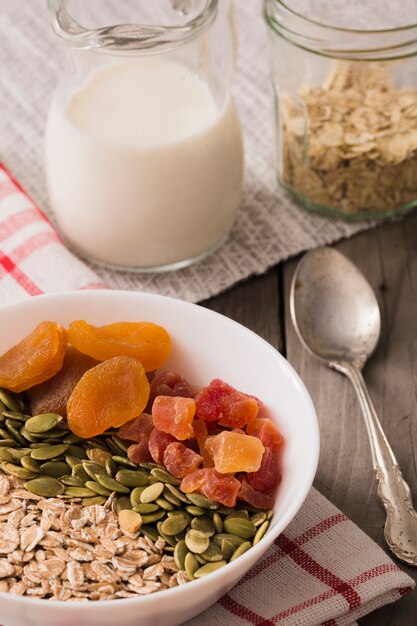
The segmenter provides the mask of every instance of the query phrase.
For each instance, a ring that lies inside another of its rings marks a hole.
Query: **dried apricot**
[[[246,425],[254,421],[262,404],[257,398],[236,390],[230,385],[219,379],[214,379],[211,383],[200,392],[196,398],[196,415],[208,422],[218,421],[220,425],[232,428],[242,428]]]
[[[257,508],[264,509],[269,509],[273,508],[275,501],[275,489],[265,492],[258,491],[253,488],[248,481],[244,478],[241,483],[241,487],[238,496],[238,500],[243,500]]]
[[[125,356],[119,356],[104,361],[86,372],[73,390],[67,405],[67,417],[69,428],[80,437],[89,438],[102,433],[110,427],[119,427],[142,412],[147,403],[150,391],[150,387],[142,364],[136,359]]]
[[[279,472],[277,453],[267,447],[262,458],[261,466],[257,472],[247,474],[247,478],[254,489],[260,491],[268,491],[277,487],[281,479],[280,470]]]
[[[153,429],[153,423],[152,416],[146,413],[142,413],[141,415],[128,422],[121,427],[118,432],[119,437],[126,440],[139,443],[145,435],[150,435]]]
[[[132,461],[138,464],[147,462],[151,462],[153,459],[150,453],[149,448],[149,442],[150,436],[146,434],[139,443],[135,443],[129,446],[127,454],[128,458]]]
[[[166,396],[157,396],[152,406],[152,414],[154,426],[159,430],[170,434],[180,441],[193,437],[193,429],[192,424],[195,412],[195,399],[189,398]]]
[[[224,431],[219,434],[209,438],[206,441],[206,447],[213,456],[216,471],[222,473],[251,472],[255,472],[259,470],[264,452],[264,447],[261,441],[255,437],[236,432]]]
[[[56,374],[62,367],[67,341],[67,334],[65,329],[55,322],[45,321],[36,326],[34,330],[19,343],[13,347],[0,357],[0,386],[16,392],[24,391],[47,380]]]
[[[161,464],[163,463],[163,456],[166,449],[170,443],[176,442],[176,439],[171,435],[167,433],[160,431],[155,427],[150,434],[149,443],[149,450],[152,457],[155,462]]]
[[[62,367],[53,377],[46,381],[29,389],[26,394],[29,404],[31,415],[54,412],[64,416],[67,410],[66,406],[69,398],[73,390],[85,372],[99,363],[87,355],[81,353],[71,346],[67,346],[66,349]]]
[[[278,430],[270,419],[266,418],[257,418],[250,424],[248,426],[246,430],[247,434],[257,437],[261,440],[265,447],[269,447],[273,450],[278,450],[282,445],[284,440],[282,435]]]
[[[188,474],[199,467],[203,460],[201,456],[185,446],[185,445],[179,442],[169,443],[163,455],[163,463],[169,472],[178,478],[183,478]]]
[[[80,351],[100,361],[106,360],[116,356],[127,356],[139,359],[146,371],[151,371],[161,367],[168,357],[171,350],[171,339],[166,330],[160,326],[150,322],[122,322],[96,327],[83,320],[78,320],[71,323],[68,330],[68,338],[71,344]]]

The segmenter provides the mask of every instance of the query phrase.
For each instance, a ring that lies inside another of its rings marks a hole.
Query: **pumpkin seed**
[[[180,507],[181,505],[181,501],[169,491],[164,489],[164,491],[162,495],[165,500],[174,505],[174,507]]]
[[[117,471],[117,466],[111,458],[110,458],[105,461],[105,468],[109,476],[114,477]]]
[[[162,497],[155,499],[155,503],[162,509],[166,511],[173,511],[175,507],[170,503]]]
[[[157,468],[161,469],[165,469],[164,466],[156,463],[150,462],[146,462],[144,463],[140,463],[140,467],[150,472],[153,471],[151,470]]]
[[[0,441],[0,447],[11,447],[15,445],[17,445],[16,444],[15,440],[11,439],[3,439],[1,440]]]
[[[63,440],[64,443],[70,444],[74,444],[82,442],[83,440],[82,438],[78,436],[73,433],[68,433],[70,434],[66,434]]]
[[[68,474],[69,470],[69,466],[65,462],[61,461],[52,461],[43,463],[40,469],[40,473],[57,478]]]
[[[103,451],[107,451],[107,447],[105,443],[101,440],[97,438],[91,438],[89,439],[85,439],[82,443],[87,451],[88,448],[89,449],[93,449],[98,448],[102,450]]]
[[[217,533],[221,533],[223,530],[223,524],[221,516],[220,517],[219,513],[215,512],[212,519],[215,529],[216,534]]]
[[[158,482],[144,489],[140,496],[140,503],[147,503],[152,502],[159,498],[162,493],[164,489],[164,485],[162,482]]]
[[[19,422],[24,423],[32,416],[18,412],[5,410],[2,414],[4,418],[8,418]]]
[[[19,412],[23,409],[23,403],[20,398],[17,397],[7,390],[3,389],[0,389],[0,401],[4,404],[6,408],[10,410],[10,411]]]
[[[86,451],[87,456],[90,461],[96,462],[104,466],[107,459],[111,459],[111,453],[107,451],[100,448],[87,448]]]
[[[7,419],[5,421],[6,428],[12,437],[13,438],[22,445],[25,446],[27,445],[27,441],[20,431],[16,426],[13,420]]]
[[[133,506],[133,510],[141,514],[148,514],[153,513],[159,510],[159,508],[157,504],[149,503],[147,504],[141,504]]]
[[[262,539],[266,532],[269,526],[269,520],[266,520],[258,528],[253,540],[253,545],[255,545]]]
[[[0,427],[0,437],[2,437],[4,439],[10,439],[11,435],[10,433],[7,429],[3,428]],[[15,444],[16,442],[16,440],[12,440],[14,441]]]
[[[1,420],[1,419],[3,412],[7,411],[7,408],[4,403],[0,400],[0,422]]]
[[[79,479],[73,476],[70,475],[60,476],[60,482],[66,486],[82,487],[84,483]]]
[[[214,510],[218,508],[219,504],[215,502],[210,500],[201,494],[195,493],[188,493],[187,496],[191,503],[201,508]]]
[[[235,547],[231,542],[225,539],[221,540],[221,545],[220,548],[223,556],[228,562],[234,553],[236,548]]]
[[[148,485],[148,477],[144,472],[127,469],[122,469],[117,472],[115,479],[125,486],[130,487],[136,487],[141,486]]]
[[[134,469],[139,470],[138,465],[134,463],[134,462],[127,458],[119,455],[113,455],[112,458],[113,462],[117,464],[130,469]]]
[[[120,455],[121,450],[115,445],[111,438],[112,437],[106,437],[105,441],[107,445],[111,452],[115,455]]]
[[[256,528],[252,521],[242,518],[231,516],[227,516],[224,521],[224,528],[227,533],[238,536],[244,539],[248,539],[254,536],[256,532]]]
[[[161,519],[166,515],[166,511],[159,511],[154,513],[143,515],[142,516],[142,520],[144,524],[149,524],[153,522],[157,521]]]
[[[213,536],[213,541],[215,541],[221,548],[221,544],[223,540],[225,540],[229,542],[236,548],[241,545],[244,541],[240,536],[234,535],[226,533],[218,533]]]
[[[169,536],[177,535],[183,531],[188,525],[189,521],[187,517],[183,514],[179,515],[169,515],[163,523],[161,527],[163,533]]]
[[[185,507],[185,510],[193,516],[201,516],[206,514],[207,510],[194,505],[192,505]]]
[[[27,455],[31,453],[33,451],[29,448],[7,448],[10,453],[13,457],[13,461],[14,460],[20,461],[22,457]]]
[[[118,519],[119,525],[122,529],[129,533],[136,533],[140,528],[142,524],[142,518],[140,514],[131,510],[125,509],[118,512]]]
[[[13,461],[13,456],[10,451],[6,448],[0,448],[0,460],[9,462]]]
[[[115,435],[112,435],[111,438],[113,442],[123,453],[127,455],[127,453],[129,445],[126,445],[125,442]]]
[[[202,532],[197,530],[191,529],[186,533],[185,540],[188,549],[195,554],[201,554],[206,551],[209,545],[209,538]]]
[[[195,572],[199,569],[199,563],[196,558],[194,554],[190,552],[188,552],[185,557],[184,561],[184,565],[185,571],[189,579],[189,580],[193,580]]]
[[[37,474],[40,472],[40,465],[36,460],[32,459],[30,455],[26,455],[22,457],[21,462],[22,467],[23,467],[28,470]]]
[[[176,538],[174,536],[170,536],[165,534],[162,529],[163,521],[158,521],[157,524],[157,529],[160,537],[169,545],[175,549],[177,542]]]
[[[195,517],[191,522],[191,528],[199,531],[204,533],[208,537],[212,537],[215,533],[215,529],[214,525],[212,521],[209,517],[205,516]]]
[[[164,469],[158,468],[152,468],[151,473],[158,481],[176,486],[180,485],[181,481],[172,475],[171,473]]]
[[[69,444],[67,452],[68,452],[68,454],[81,460],[85,459],[87,458],[86,451],[80,446]]]
[[[185,558],[188,553],[188,549],[184,540],[180,540],[176,545],[174,551],[174,559],[177,566],[180,570],[184,570],[185,566]]]
[[[20,431],[21,435],[28,441],[31,443],[40,443],[44,445],[45,445],[45,442],[40,440],[43,438],[43,435],[33,435],[29,433],[24,426],[20,429]]]
[[[166,489],[171,492],[172,495],[182,502],[188,505],[189,501],[185,494],[178,490],[175,486],[168,483],[166,483],[165,486]]]
[[[26,430],[31,434],[39,434],[46,433],[54,428],[61,422],[63,418],[59,415],[55,413],[43,413],[30,418],[26,420],[25,426]]]
[[[234,512],[235,510],[235,509],[231,507],[227,507],[223,505],[220,505],[217,510],[221,515],[228,515]]]
[[[86,460],[82,460],[82,465],[85,471],[92,480],[96,480],[97,475],[103,475],[108,476],[104,466],[98,463],[91,461]]]
[[[72,476],[82,481],[83,483],[88,480],[92,478],[91,477],[85,470],[81,462],[76,465],[72,467]],[[95,476],[94,474],[94,478],[95,480]]]
[[[98,495],[107,496],[107,497],[111,495],[112,491],[109,490],[105,488],[97,482],[95,481],[90,480],[85,482],[85,487],[93,491]]]
[[[218,570],[222,567],[228,563],[224,560],[220,560],[220,561],[208,563],[204,565],[198,569],[194,572],[194,578],[200,578],[206,576],[206,575]]]
[[[107,502],[107,498],[105,497],[97,495],[93,497],[83,498],[81,502],[82,506],[86,507],[87,506],[99,505],[103,505]]]
[[[35,478],[37,474],[29,470],[17,465],[5,461],[1,461],[1,468],[3,472],[9,475],[28,480],[29,479]]]
[[[201,557],[206,561],[210,562],[214,562],[222,560],[224,558],[221,550],[217,544],[211,541],[210,541],[209,545],[206,551],[201,554]]]
[[[266,516],[267,514],[267,520],[270,520],[273,515],[273,511],[272,510],[268,510],[270,511],[267,511]]]
[[[146,525],[143,524],[141,528],[141,533],[150,539],[151,541],[156,542],[158,538],[158,533],[156,529],[154,527]],[[143,520],[143,515],[142,517],[142,522]]]
[[[255,527],[257,527],[261,526],[266,519],[266,513],[262,511],[259,512],[254,514],[250,518],[253,523],[254,523]]]
[[[72,470],[76,465],[80,464],[80,459],[76,457],[74,457],[68,454],[66,454],[65,457],[65,461],[67,464],[71,469]]]
[[[119,482],[115,479],[109,476],[105,473],[104,475],[97,474],[96,479],[99,484],[113,492],[119,493],[126,494],[130,493],[130,489]]]
[[[235,560],[240,556],[243,554],[252,547],[252,546],[251,542],[247,541],[243,543],[235,550],[235,551],[230,559],[230,563],[231,562]]]
[[[243,510],[235,510],[230,514],[226,517],[231,518],[240,518],[249,519],[249,514],[247,510],[245,509]]]
[[[90,489],[83,487],[66,487],[65,490],[64,494],[71,497],[76,498],[82,498],[95,497],[97,494],[93,491]]]
[[[128,510],[132,508],[131,503],[129,497],[125,496],[121,496],[116,499],[115,510],[115,512],[118,513],[122,510]]]
[[[36,460],[50,460],[55,458],[65,453],[68,449],[68,444],[59,444],[52,446],[47,446],[33,450],[31,452],[31,456]]]
[[[130,499],[132,506],[136,506],[140,504],[141,504],[141,502],[140,497],[142,493],[146,488],[147,487],[137,487],[132,490],[132,491],[130,495]]]
[[[51,497],[56,497],[64,493],[64,486],[55,478],[47,476],[41,476],[29,481],[24,484],[26,490],[39,496],[48,498]]]

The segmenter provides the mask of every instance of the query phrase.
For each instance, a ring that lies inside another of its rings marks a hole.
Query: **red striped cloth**
[[[307,626],[347,626],[374,609],[396,600],[413,589],[414,581],[402,572],[378,546],[313,488],[304,505],[291,524],[249,573],[226,595],[207,611],[188,622],[188,626],[241,626],[247,624],[258,626],[288,625]],[[66,249],[50,222],[4,167],[0,163],[0,303],[55,291],[104,287],[94,273],[83,263]]]

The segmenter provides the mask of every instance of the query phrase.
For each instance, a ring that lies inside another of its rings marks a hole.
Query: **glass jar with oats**
[[[307,209],[343,219],[356,220],[381,218],[405,212],[417,205],[417,0],[407,0],[387,6],[379,0],[346,0],[342,3],[329,0],[264,0],[264,13],[267,24],[272,79],[275,97],[277,177],[281,185]]]

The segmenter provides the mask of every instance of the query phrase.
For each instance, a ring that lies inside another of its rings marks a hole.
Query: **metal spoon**
[[[413,566],[417,566],[417,513],[413,507],[409,488],[403,477],[395,457],[381,426],[361,372],[362,368],[378,342],[380,331],[380,313],[375,295],[365,278],[347,258],[334,249],[323,247],[307,253],[299,263],[292,281],[290,299],[291,316],[299,338],[309,352],[332,368],[346,375],[352,383],[356,391],[368,432],[377,486],[377,492],[386,510],[386,520],[384,534],[388,546],[397,558]]]

